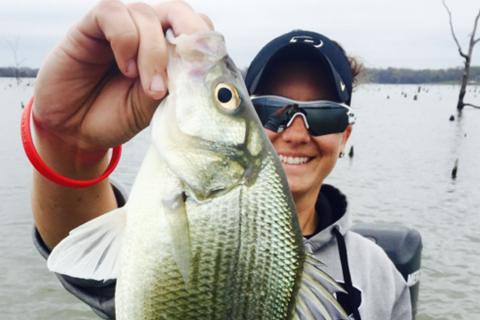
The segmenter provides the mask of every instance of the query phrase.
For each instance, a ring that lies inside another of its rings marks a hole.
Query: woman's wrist
[[[107,151],[102,149],[96,150],[82,148],[45,128],[37,121],[31,121],[31,114],[33,98],[27,104],[22,115],[22,142],[28,158],[37,171],[44,177],[51,181],[64,186],[76,188],[87,187],[95,184],[106,178],[115,168],[119,160],[122,147],[118,146],[113,149],[112,158],[109,165],[107,165],[108,160]],[[35,143],[34,143],[31,132],[33,127],[35,127]],[[35,126],[32,122],[36,122]]]
[[[73,171],[83,171],[101,164],[107,158],[108,149],[92,149],[82,148],[79,143],[75,143],[74,139],[65,139],[58,134],[44,128],[39,122],[34,120],[32,123],[32,133],[34,133],[34,143],[37,150],[46,164],[59,171],[60,174],[62,170]]]
[[[61,139],[50,133],[36,134],[34,143],[39,155],[48,167],[60,174],[75,179],[90,179],[96,177],[104,171],[108,163],[108,150],[104,150],[94,151],[82,149],[66,143]]]

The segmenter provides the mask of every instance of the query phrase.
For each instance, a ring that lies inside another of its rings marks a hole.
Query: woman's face
[[[330,134],[316,137],[309,134],[302,117],[297,116],[290,127],[279,133],[266,129],[267,134],[280,158],[287,177],[290,189],[295,198],[311,193],[317,195],[324,179],[333,169],[340,153],[344,148],[351,131],[351,125],[342,133]],[[312,100],[334,100],[331,84],[319,74],[319,70],[306,63],[293,63],[276,67],[273,72],[268,73],[261,89],[261,94],[270,94],[282,96],[297,100],[307,101]]]

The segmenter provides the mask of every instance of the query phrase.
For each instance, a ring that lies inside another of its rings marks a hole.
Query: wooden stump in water
[[[348,154],[349,158],[353,158],[354,154],[354,149],[353,144],[350,148],[349,152]]]
[[[451,172],[451,179],[454,180],[455,180],[457,176],[458,164],[458,157],[455,161],[454,166]]]

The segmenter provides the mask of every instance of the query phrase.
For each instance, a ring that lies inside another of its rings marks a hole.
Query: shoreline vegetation
[[[13,78],[33,78],[37,77],[38,69],[26,67],[14,68],[16,67],[0,67],[0,78],[4,77]]]
[[[460,83],[464,71],[462,66],[457,68],[439,69],[422,69],[422,70],[402,68],[387,68],[383,69],[377,68],[365,68],[363,75],[360,80],[361,83],[396,84],[453,84]],[[12,67],[0,67],[0,77],[19,78],[35,78],[38,72],[37,68],[22,67],[18,68]],[[480,85],[480,66],[472,66],[470,72],[470,79],[469,84]]]
[[[362,78],[360,81],[364,83],[395,84],[460,84],[464,71],[464,67],[456,67],[458,68],[438,69],[424,69],[420,70],[403,68],[388,68],[384,69],[372,68],[366,68]],[[468,84],[475,85],[480,85],[480,66],[472,66],[470,69],[470,75]]]

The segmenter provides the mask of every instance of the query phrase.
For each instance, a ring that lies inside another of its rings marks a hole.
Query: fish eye
[[[227,111],[235,111],[240,105],[241,100],[238,94],[236,87],[231,84],[227,83],[219,83],[215,89],[215,98],[217,102],[221,107]]]

